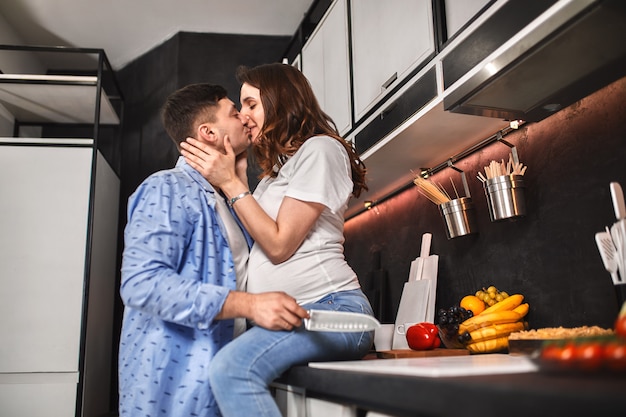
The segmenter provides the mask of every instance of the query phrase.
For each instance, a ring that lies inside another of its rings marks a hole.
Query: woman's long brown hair
[[[319,135],[327,135],[339,141],[345,148],[350,158],[353,184],[352,196],[358,197],[367,187],[365,180],[366,168],[351,143],[340,136],[334,122],[326,113],[322,111],[307,79],[298,69],[286,64],[274,63],[261,65],[253,68],[239,67],[237,71],[237,78],[240,83],[246,83],[260,90],[260,96],[264,111],[265,119],[259,138],[254,147],[254,152],[262,172],[261,176],[277,176],[273,166],[281,166],[281,157],[293,155],[307,139]]]

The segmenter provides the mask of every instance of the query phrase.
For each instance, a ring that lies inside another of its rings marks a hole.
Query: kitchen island
[[[369,372],[313,368],[309,366],[299,366],[291,369],[278,380],[278,384],[291,389],[298,395],[345,406],[341,415],[365,416],[371,411],[393,416],[498,416],[626,416],[626,374],[615,375],[601,374],[551,374],[539,372],[529,372],[509,374],[437,377],[412,376]],[[375,361],[391,361],[395,359],[371,359]]]

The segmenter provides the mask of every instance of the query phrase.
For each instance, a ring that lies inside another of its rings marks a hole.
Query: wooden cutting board
[[[387,359],[407,358],[416,357],[426,357],[449,356],[455,356],[468,355],[471,353],[466,349],[452,349],[438,348],[431,350],[419,351],[408,349],[400,349],[385,351],[376,352],[378,358]]]

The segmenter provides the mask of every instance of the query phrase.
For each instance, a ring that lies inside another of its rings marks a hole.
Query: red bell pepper
[[[409,347],[414,350],[428,350],[438,348],[440,345],[440,340],[437,327],[432,323],[424,322],[413,325],[406,331],[406,337]]]

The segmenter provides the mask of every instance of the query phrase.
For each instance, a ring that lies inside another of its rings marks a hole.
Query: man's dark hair
[[[188,137],[195,137],[195,126],[202,123],[215,121],[215,112],[219,101],[227,96],[227,92],[222,86],[203,83],[191,84],[176,91],[167,98],[162,110],[162,122],[165,129],[177,146]]]

